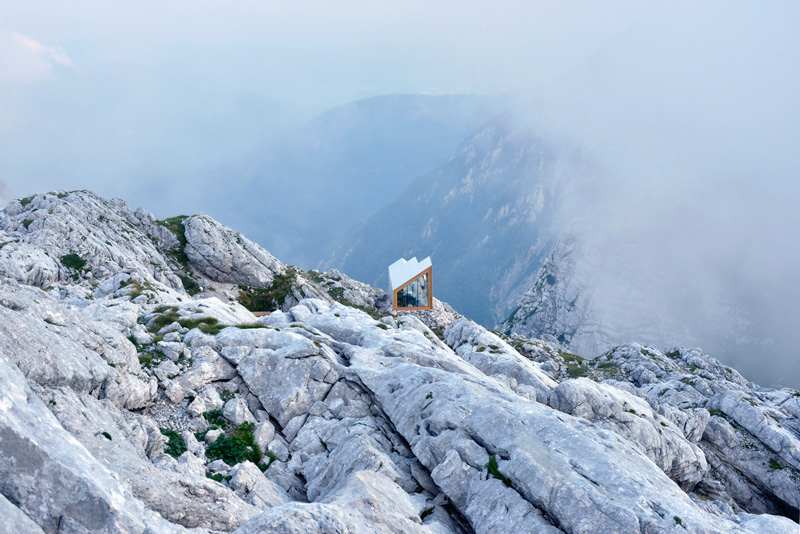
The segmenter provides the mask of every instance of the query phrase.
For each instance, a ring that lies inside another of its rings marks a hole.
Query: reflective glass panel
[[[429,302],[429,286],[428,273],[418,278],[397,293],[397,308],[404,308],[427,307]]]

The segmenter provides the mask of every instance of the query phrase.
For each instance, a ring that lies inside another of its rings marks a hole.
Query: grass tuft
[[[496,455],[491,455],[488,462],[485,466],[490,474],[495,478],[501,480],[507,487],[511,487],[511,480],[499,472],[497,462]]]

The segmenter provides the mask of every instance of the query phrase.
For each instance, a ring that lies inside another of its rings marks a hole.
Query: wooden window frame
[[[393,309],[396,311],[410,311],[431,310],[433,306],[433,293],[432,289],[433,285],[432,280],[432,265],[393,291]],[[398,308],[397,300],[398,296],[398,292],[405,288],[413,282],[425,275],[426,273],[428,276],[428,305],[421,307],[410,307]]]

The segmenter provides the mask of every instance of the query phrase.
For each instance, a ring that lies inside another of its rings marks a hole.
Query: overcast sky
[[[639,2],[548,2],[512,1],[497,3],[466,1],[296,1],[292,2],[180,0],[167,2],[47,1],[20,2],[3,0],[0,28],[6,33],[0,42],[1,78],[29,82],[46,78],[52,64],[78,69],[88,68],[95,62],[116,61],[166,64],[175,59],[189,63],[173,67],[212,77],[218,74],[234,75],[229,84],[257,83],[267,96],[312,104],[331,105],[361,97],[392,92],[504,92],[525,84],[546,82],[573,67],[630,25],[659,15]]]

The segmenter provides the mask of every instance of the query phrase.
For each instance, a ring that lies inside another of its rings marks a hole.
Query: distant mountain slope
[[[467,316],[486,325],[492,325],[505,318],[511,307],[530,286],[543,259],[561,228],[559,213],[566,197],[589,170],[578,154],[555,146],[516,122],[509,114],[503,114],[490,121],[464,141],[452,158],[438,169],[415,180],[402,196],[368,220],[342,241],[326,264],[374,285],[387,286],[386,267],[400,257],[432,255],[434,267],[433,290],[438,297],[452,304]]]
[[[792,311],[791,288],[770,289],[770,279],[737,281],[721,276],[708,277],[708,272],[692,268],[701,253],[682,254],[649,232],[644,234],[647,243],[627,232],[606,233],[596,217],[574,223],[556,242],[531,286],[498,329],[506,333],[555,340],[571,351],[593,357],[631,339],[654,346],[667,347],[679,343],[700,345],[715,353],[724,362],[735,367],[750,379],[764,385],[796,387],[800,382],[800,372],[793,356],[796,351],[796,332],[784,324],[797,314]]]
[[[233,167],[213,171],[215,175],[222,176],[215,193],[218,217],[239,228],[270,250],[293,263],[309,268],[327,256],[334,242],[338,242],[348,230],[398,197],[413,179],[444,163],[466,136],[501,110],[502,103],[499,99],[469,95],[451,95],[441,96],[397,94],[358,101],[329,110],[304,126],[293,130],[277,141],[268,143]]]

